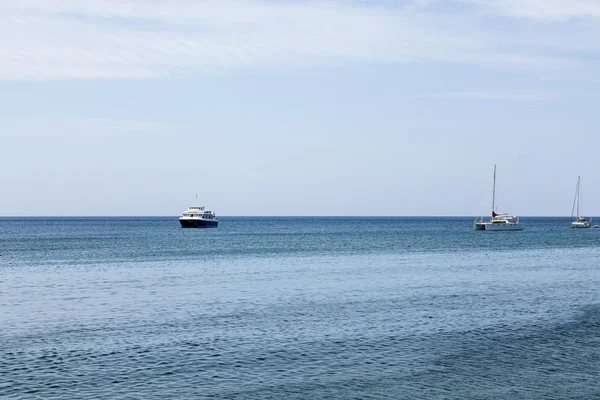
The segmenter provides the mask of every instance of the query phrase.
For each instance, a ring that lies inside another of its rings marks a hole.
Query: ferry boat
[[[190,206],[183,214],[179,219],[182,228],[201,228],[218,227],[218,221],[214,212],[207,209],[203,206],[198,206],[197,203],[193,206]]]
[[[521,225],[518,217],[514,216],[509,216],[507,213],[499,214],[495,212],[495,198],[496,176],[496,165],[494,165],[493,188],[492,197],[493,195],[492,206],[492,217],[491,221],[484,221],[482,215],[480,220],[474,220],[474,230],[500,231],[519,231],[523,230],[523,226]]]

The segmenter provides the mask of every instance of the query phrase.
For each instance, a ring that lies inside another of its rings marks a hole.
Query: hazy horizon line
[[[222,215],[217,218],[479,218],[482,216],[468,215]],[[179,218],[181,215],[90,215],[4,215],[0,215],[0,219],[35,218]],[[526,215],[522,216],[518,216],[518,218],[572,218],[572,216],[558,215]],[[594,215],[586,217],[594,218]],[[490,217],[487,214],[484,218]]]

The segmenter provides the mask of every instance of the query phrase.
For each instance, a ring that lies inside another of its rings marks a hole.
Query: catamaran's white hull
[[[523,226],[519,223],[504,223],[504,224],[485,222],[475,222],[474,226],[476,230],[499,231],[519,231],[523,230]]]
[[[571,228],[591,228],[592,225],[591,222],[572,222],[571,224]]]
[[[490,224],[486,224],[486,229],[484,230],[495,231],[518,231],[523,230],[523,226],[519,223],[512,223],[502,224],[488,223]]]

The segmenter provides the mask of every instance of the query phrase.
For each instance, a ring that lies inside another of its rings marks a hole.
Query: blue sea
[[[219,229],[180,229],[177,218],[0,218],[0,399],[585,399],[600,398],[600,229],[570,229],[567,218],[520,218],[526,229],[521,232],[475,232],[470,218],[221,218]]]

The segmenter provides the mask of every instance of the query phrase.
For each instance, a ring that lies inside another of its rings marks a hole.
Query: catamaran
[[[586,219],[580,216],[580,177],[578,177],[576,188],[574,201],[572,210],[571,219],[573,219],[573,216],[576,206],[577,210],[576,219],[570,223],[571,228],[590,228],[592,225],[592,219]]]
[[[495,197],[496,185],[496,165],[494,165],[493,185],[492,200],[492,219],[489,221],[484,221],[482,215],[479,220],[476,218],[474,225],[475,230],[504,231],[518,231],[523,230],[523,226],[521,225],[518,217],[514,216],[510,216],[506,213],[500,214],[496,213]]]

